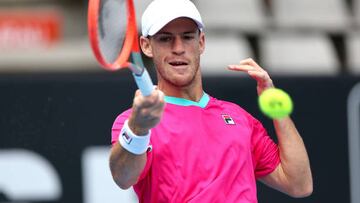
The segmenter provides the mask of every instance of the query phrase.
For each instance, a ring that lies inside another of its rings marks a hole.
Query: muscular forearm
[[[137,136],[148,136],[149,130],[156,126],[160,121],[161,116],[165,106],[164,95],[160,90],[154,90],[149,96],[143,97],[138,89],[137,89],[134,99],[131,115],[129,117],[128,124],[129,130],[126,127],[128,135]],[[113,145],[110,157],[110,167],[114,181],[123,189],[128,188],[136,183],[146,164],[147,158],[146,152],[142,154],[142,148],[138,154],[139,146],[148,146],[148,144],[143,141],[138,141],[138,145],[133,145],[138,149],[132,153],[123,148],[119,142]],[[147,142],[150,140],[146,139],[145,140]],[[132,138],[138,140],[138,139],[139,138]],[[132,141],[133,144],[136,141]]]
[[[288,193],[293,196],[305,196],[309,195],[312,191],[312,178],[310,166],[308,156],[303,141],[291,119],[288,116],[287,118],[276,120],[274,120],[274,125],[278,139],[279,153],[280,151],[281,167],[282,173],[286,182],[284,190]]]
[[[129,188],[136,183],[139,177],[145,166],[147,157],[145,153],[141,155],[136,155],[129,152],[122,148],[120,144],[116,143],[112,148],[110,158],[110,167],[113,178],[116,183],[120,188],[125,189]]]
[[[292,196],[298,197],[310,195],[312,191],[312,178],[308,156],[303,141],[290,118],[287,117],[279,120],[274,120],[274,124],[279,143],[279,147],[281,163],[279,165],[274,171],[266,176],[261,178],[261,181],[270,186],[286,193]],[[227,66],[230,70],[247,72],[249,75],[257,81],[257,89],[258,95],[261,95],[266,89],[275,87],[272,80],[266,71],[261,67],[253,59],[250,58],[240,61],[240,64]]]

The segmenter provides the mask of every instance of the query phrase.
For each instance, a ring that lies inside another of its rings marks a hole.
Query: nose
[[[184,43],[181,38],[180,36],[176,36],[173,42],[172,51],[173,53],[177,55],[180,55],[186,52],[185,51]]]

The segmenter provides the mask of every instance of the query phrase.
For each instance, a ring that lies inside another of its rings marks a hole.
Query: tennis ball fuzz
[[[291,99],[289,95],[284,91],[280,89],[276,88],[269,88],[261,93],[258,100],[260,109],[264,114],[272,119],[278,119],[283,118],[291,114],[291,113],[293,109],[293,104]]]

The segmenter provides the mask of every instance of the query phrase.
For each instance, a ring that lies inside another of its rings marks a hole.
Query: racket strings
[[[127,30],[128,17],[127,4],[127,0],[102,0],[100,6],[100,13],[98,21],[99,21],[98,25],[99,25],[98,29],[99,37],[98,35],[100,45],[100,49],[104,58],[106,62],[111,63],[115,62],[119,55],[123,47]]]

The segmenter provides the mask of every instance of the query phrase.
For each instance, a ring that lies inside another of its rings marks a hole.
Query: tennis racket
[[[154,88],[153,84],[147,70],[145,69],[140,53],[134,5],[132,0],[89,0],[88,11],[88,28],[90,43],[94,54],[97,60],[104,69],[111,71],[115,71],[125,67],[127,67],[131,70],[137,85],[143,95],[146,96],[150,95]],[[132,62],[128,62],[131,55]]]

